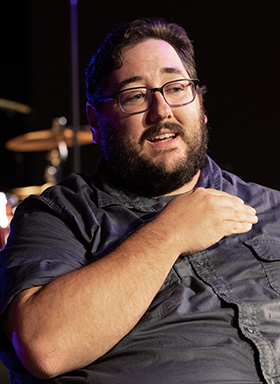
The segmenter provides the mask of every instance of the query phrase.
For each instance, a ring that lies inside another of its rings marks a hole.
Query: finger
[[[250,222],[252,222],[254,224],[258,222],[258,218],[256,212],[256,211],[253,207],[249,206],[246,206],[246,214]]]
[[[225,224],[224,222],[225,227],[225,231],[224,236],[229,236],[235,234],[239,234],[249,232],[252,228],[253,224],[252,223],[244,222],[231,222],[229,221]]]
[[[230,209],[228,211],[226,220],[234,222],[246,223],[246,222],[254,224],[257,223],[258,219],[255,209],[251,207],[246,205],[242,205],[242,207],[239,203],[239,206],[236,205]]]
[[[257,223],[258,221],[258,217],[255,215],[249,215],[249,216],[245,214],[239,214],[239,215],[230,219],[225,219],[224,222],[228,222],[233,224],[231,225],[239,225],[239,224],[243,225],[250,224],[252,225]]]
[[[252,228],[253,224],[248,222],[234,222],[233,224],[232,222],[230,234],[237,234],[249,232]]]
[[[229,194],[229,193],[223,191],[212,189],[207,189],[208,192],[209,190],[211,194],[214,195],[218,196],[223,197],[226,199],[229,199],[229,201],[235,204],[241,204],[241,206],[245,206],[248,211],[255,215],[256,214],[256,210],[252,207],[246,204],[245,204],[244,200],[237,196]]]
[[[207,189],[207,191],[210,195],[220,197],[222,202],[222,199],[225,203],[234,204],[240,204],[243,206],[245,205],[244,200],[243,200],[239,197],[228,193],[223,191],[212,189]]]

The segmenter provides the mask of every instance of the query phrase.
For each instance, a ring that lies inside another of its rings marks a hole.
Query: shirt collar
[[[197,184],[196,187],[210,188],[218,190],[222,190],[223,189],[222,184],[223,186],[223,173],[220,167],[208,156],[207,155],[207,160],[205,165],[201,170],[201,174]]]
[[[96,186],[98,202],[98,206],[101,208],[112,205],[120,205],[128,207],[126,208],[137,210],[141,212],[156,212],[161,210],[174,196],[161,197],[155,199],[137,195],[137,194],[119,186],[112,181],[107,172],[104,172],[103,166],[99,164],[97,173],[94,179],[94,185]]]
[[[135,193],[130,191],[115,184],[111,179],[107,172],[104,171],[104,168],[100,162],[98,167],[98,171],[94,179],[94,185],[96,186],[98,202],[98,206],[101,208],[112,205],[123,205],[130,209],[135,209],[142,212],[158,212],[176,195],[157,198],[156,199],[140,196]],[[211,188],[220,189],[221,185],[221,181],[220,168],[207,156],[207,161],[201,172],[200,178],[198,182],[197,187]]]

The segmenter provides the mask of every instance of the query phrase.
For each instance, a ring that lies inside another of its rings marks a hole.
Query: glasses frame
[[[166,83],[161,87],[151,88],[142,86],[129,88],[119,91],[108,96],[100,99],[96,102],[100,102],[100,103],[108,101],[113,99],[116,100],[120,109],[123,113],[132,115],[133,114],[137,114],[142,113],[147,111],[151,108],[153,101],[154,93],[158,91],[159,92],[161,93],[166,103],[171,107],[178,107],[190,104],[191,103],[195,100],[197,91],[197,87],[199,83],[199,79],[192,79],[182,78],[184,79],[179,79],[170,81]],[[146,89],[150,91],[151,91],[151,99],[149,107],[143,110],[135,112],[128,112],[124,111],[120,103],[119,99],[119,95],[123,93],[124,92],[132,90],[136,90],[139,89]],[[188,81],[192,83],[193,89],[193,99],[190,101],[185,103],[177,104],[170,104],[166,99],[163,90],[165,86],[174,83],[179,82],[181,81]]]

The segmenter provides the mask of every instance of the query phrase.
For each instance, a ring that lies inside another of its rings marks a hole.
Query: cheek
[[[141,130],[136,128],[139,123],[139,119],[135,119],[136,116],[126,115],[120,111],[121,114],[117,113],[113,113],[105,115],[105,113],[102,117],[99,124],[101,129],[100,128],[101,138],[102,144],[106,146],[106,141],[110,140],[120,141],[125,145],[135,145],[139,140]]]
[[[104,108],[104,110],[102,114],[99,119],[99,125],[101,133],[101,136],[107,136],[105,135],[111,132],[118,132],[119,128],[120,130],[120,125],[118,116],[116,113],[108,112],[107,113],[106,108]]]
[[[143,125],[143,114],[135,115],[127,115],[121,112],[121,116],[119,116],[116,118],[111,118],[110,121],[111,127],[114,127],[115,130],[119,132],[119,133],[123,138],[125,142],[132,143],[134,144],[139,142],[140,137],[145,129]]]
[[[176,119],[182,126],[187,127],[191,127],[195,128],[200,124],[202,113],[203,115],[203,119],[205,115],[202,110],[200,103],[198,99],[196,99],[195,102],[190,104],[183,107],[178,107],[176,110],[174,107],[174,113],[173,111],[174,116]]]
[[[173,113],[175,120],[187,131],[192,130],[195,125],[198,118],[197,114],[192,110],[183,110],[184,106],[180,111],[179,108]]]

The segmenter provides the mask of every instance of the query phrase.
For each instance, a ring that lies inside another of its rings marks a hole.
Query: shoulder
[[[17,244],[28,240],[31,245],[31,240],[44,243],[47,239],[58,247],[58,242],[62,242],[67,238],[79,238],[81,243],[85,246],[91,241],[92,234],[98,225],[96,217],[99,216],[98,211],[97,195],[98,193],[90,179],[80,175],[73,174],[68,177],[57,185],[48,188],[40,195],[31,195],[24,200],[16,209],[11,225],[11,231],[7,245]]]
[[[24,200],[18,207],[15,212],[18,214],[24,212],[32,213],[37,212],[52,212],[61,215],[66,218],[70,215],[71,217],[81,209],[89,208],[92,209],[96,206],[98,200],[97,196],[98,192],[94,185],[92,178],[77,174],[72,174],[58,184],[48,188],[40,195],[31,195]]]
[[[91,199],[92,201],[97,200],[97,193],[98,189],[94,186],[94,179],[88,176],[73,173],[69,176],[56,185],[47,189],[42,193],[41,197],[44,199],[48,199],[56,201],[61,203],[70,201],[74,199],[75,201],[81,199]]]
[[[202,182],[205,187],[217,189],[239,197],[244,200],[244,202],[254,207],[260,211],[264,211],[274,208],[280,208],[280,192],[265,186],[252,182],[242,180],[239,176],[227,171],[221,169],[212,159],[208,158],[207,164],[203,170],[203,178]]]
[[[235,194],[244,200],[244,202],[255,207],[259,212],[269,210],[275,208],[280,208],[280,192],[271,188],[252,182],[248,182],[243,180],[237,176],[226,171],[222,171],[224,183],[227,189],[231,187],[234,193]],[[227,186],[229,183],[230,187]]]

